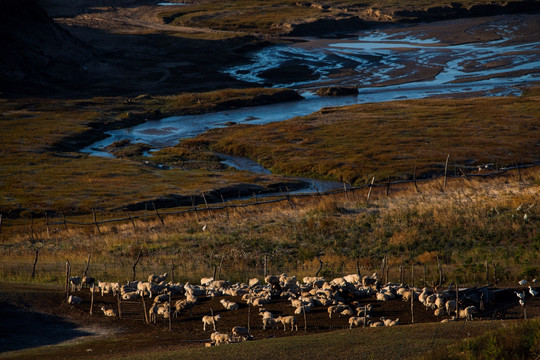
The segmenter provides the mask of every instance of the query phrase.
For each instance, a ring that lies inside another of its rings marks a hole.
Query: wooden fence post
[[[448,163],[450,154],[448,154],[446,160],[445,164],[444,177],[444,181],[443,190],[447,189],[446,188],[447,182],[447,177]]]
[[[65,298],[66,302],[68,301],[70,290],[70,280],[69,282],[71,268],[69,260],[66,260],[66,270],[65,289]]]
[[[414,324],[414,291],[415,290],[411,289],[411,324]],[[412,266],[411,274],[412,278],[413,287],[414,289],[414,263]]]
[[[439,275],[439,285],[442,285],[443,281],[443,277],[442,266],[439,256],[439,254],[437,254],[437,263]]]
[[[49,223],[48,214],[49,213],[45,212],[46,223],[46,227],[47,237],[49,240],[50,236],[50,230]],[[0,220],[1,223],[1,218]],[[1,217],[1,214],[0,216]]]
[[[33,267],[31,276],[32,280],[35,276],[35,273],[36,265],[38,261],[39,250],[36,250],[35,253],[35,257],[33,265]]]
[[[119,319],[122,319],[122,312],[121,303],[120,292],[117,292],[116,295],[117,298],[118,312]]]
[[[101,233],[98,222],[97,221],[96,213],[94,209],[92,209],[93,217],[93,221],[99,233]]]
[[[319,257],[318,260],[320,265],[319,268],[316,273],[315,276],[316,278],[319,274],[319,273],[321,270],[323,266],[323,262]]]
[[[455,291],[456,295],[456,320],[459,320],[459,288],[458,283],[459,282],[455,281],[455,285],[456,287]]]
[[[268,256],[269,255],[265,254],[264,259],[264,277],[266,278],[268,274]]]
[[[133,281],[136,281],[136,267],[141,257],[142,253],[142,251],[139,251],[139,253],[135,262],[132,267],[133,275]]]
[[[390,186],[391,182],[390,184],[390,177],[389,175],[387,180],[386,195],[387,199],[389,195]]]
[[[169,318],[168,316],[169,327],[169,331],[172,331],[172,322],[171,305],[171,301],[172,301],[171,297],[171,293],[169,290],[168,294],[169,298],[168,305]]]
[[[90,287],[91,291],[91,298],[90,311],[91,316],[93,312],[94,296],[95,284],[92,284],[91,289]]]
[[[197,219],[198,222],[200,222],[200,219],[197,208],[195,205],[194,200],[192,196],[190,196],[191,201],[193,209],[195,212]]]
[[[63,219],[63,223],[65,231],[67,231],[67,229],[68,231],[66,218],[63,212],[61,214]]]
[[[251,306],[248,302],[248,320],[247,318],[248,325],[247,323],[248,332],[250,332],[250,328],[251,312]]]
[[[86,277],[87,277],[89,267],[91,258],[91,254],[89,254],[87,262],[86,267],[83,274],[83,278]]]
[[[146,324],[149,324],[148,314],[146,309],[146,305],[144,297],[144,291],[142,291],[141,294],[142,303],[143,307],[144,317]]]
[[[413,173],[413,180],[414,186],[416,190],[417,194],[418,193],[420,192],[417,184],[416,175],[417,170],[416,165],[415,165]]]
[[[303,301],[302,300],[302,305],[304,321],[305,326],[304,327],[304,331],[307,332],[307,317],[305,309],[305,305]]]
[[[367,199],[367,205],[369,205],[369,203],[372,191],[375,178],[376,177],[372,177],[371,184],[369,185],[369,189]]]
[[[153,207],[155,212],[157,216],[161,222],[164,227],[164,221],[160,214],[159,213],[157,208],[156,207],[154,202],[152,202]]]

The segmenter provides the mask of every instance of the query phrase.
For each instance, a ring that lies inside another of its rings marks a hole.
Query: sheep
[[[214,278],[212,277],[208,277],[210,278],[203,277],[202,279],[201,277],[200,284],[203,286],[209,286],[212,281],[214,281]]]
[[[216,328],[216,323],[221,317],[218,313],[217,315],[211,316],[204,316],[202,317],[203,327],[203,331],[206,331],[206,325],[212,325],[215,332]]]
[[[360,283],[361,280],[359,275],[357,274],[351,274],[343,277],[343,279],[349,283],[356,284],[356,283]]]
[[[152,298],[152,294],[154,290],[155,292],[155,288],[152,283],[148,282],[139,282],[137,285],[137,290],[140,296],[144,296],[144,294],[148,292],[149,293],[149,297]]]
[[[476,314],[477,312],[475,307],[473,306],[468,306],[470,307],[466,307],[466,308],[459,311],[459,318],[464,318],[467,320],[473,320],[473,314]]]
[[[70,295],[68,298],[68,303],[71,304],[80,304],[82,300],[81,299],[81,298],[76,296]]]
[[[122,299],[125,300],[136,300],[139,296],[139,294],[135,291],[133,292],[127,292],[122,295]]]
[[[353,326],[357,327],[362,325],[365,324],[369,324],[371,318],[368,314],[367,316],[363,317],[354,316],[349,318],[349,329],[352,329]]]
[[[103,297],[105,292],[110,293],[112,292],[115,297],[118,291],[119,293],[120,291],[120,285],[119,283],[109,282],[102,282],[98,280],[98,285],[101,290],[101,294]]]
[[[159,294],[161,295],[157,295],[154,299],[154,303],[156,303],[165,302],[169,300],[169,294]]]
[[[248,283],[250,288],[252,288],[258,286],[260,283],[258,278],[252,278],[251,280],[250,278]]]
[[[80,291],[82,287],[82,280],[80,276],[73,276],[75,277],[70,277],[69,279],[71,290],[72,291]]]
[[[227,299],[224,299],[220,300],[220,302],[224,307],[225,309],[230,310],[237,310],[238,308],[238,304],[234,302],[226,300]]]
[[[435,308],[434,315],[437,316],[443,316],[447,313],[446,312],[444,308],[437,308],[436,310]]]
[[[296,322],[296,318],[293,316],[278,316],[275,320],[282,323],[284,327],[284,331],[286,331],[286,327],[289,323],[291,326],[291,330],[292,332],[295,327],[297,332],[298,331],[298,327]]]
[[[372,310],[372,304],[367,304],[369,305],[358,307],[357,310],[357,316],[361,316],[370,315]]]
[[[385,326],[383,322],[381,321],[377,321],[379,322],[374,322],[370,324],[370,327],[378,327]]]
[[[116,317],[117,315],[116,311],[113,309],[107,308],[104,306],[102,306],[101,309],[105,315],[105,316],[112,317]]]
[[[263,317],[262,321],[263,325],[263,330],[265,330],[267,326],[268,326],[272,327],[277,326],[277,320],[274,318],[272,317],[271,319],[270,317],[266,318]]]
[[[254,306],[263,306],[269,303],[270,301],[270,299],[266,298],[255,298],[252,302],[251,304]]]
[[[237,339],[235,340],[241,339],[242,341],[246,341],[252,338],[247,328],[238,326],[234,326],[232,330],[233,339]]]
[[[325,282],[325,279],[322,277],[304,277],[302,281],[303,281],[304,284],[317,287],[319,288],[322,287]]]
[[[157,304],[157,315],[161,315],[164,317],[162,318],[168,319],[170,316],[170,307],[168,301],[167,303],[161,304]]]
[[[166,280],[168,274],[167,272],[161,275],[157,274],[151,274],[148,278],[148,283],[154,283],[158,284]]]
[[[394,320],[389,319],[385,319],[383,316],[380,320],[384,323],[384,326],[394,326],[398,324],[399,322],[399,318],[398,318]]]
[[[184,299],[182,300],[178,300],[175,304],[175,311],[173,315],[175,317],[177,317],[179,313],[183,310],[189,310],[190,315],[192,315],[192,308],[195,306],[196,302],[192,302],[187,300],[188,299]]]
[[[96,278],[90,277],[84,276],[81,281],[82,285],[82,287],[88,286],[89,287],[94,284]]]
[[[158,309],[158,304],[156,303],[154,303],[148,311],[149,315],[149,321],[154,323],[154,325],[157,321]]]
[[[232,340],[229,334],[223,333],[215,332],[211,334],[211,338],[212,342],[214,342],[216,346],[223,344],[228,344],[232,342]]]
[[[451,315],[451,313],[456,311],[457,307],[457,303],[456,300],[450,300],[445,303],[446,312],[449,315]]]

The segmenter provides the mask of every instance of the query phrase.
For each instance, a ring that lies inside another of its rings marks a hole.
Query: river
[[[86,148],[81,151],[98,156],[112,156],[102,149],[118,140],[127,139],[148,144],[157,149],[175,145],[179,140],[195,136],[213,128],[226,126],[231,122],[238,123],[261,124],[284,120],[313,113],[324,107],[349,105],[361,103],[424,98],[438,96],[496,96],[519,95],[523,86],[540,80],[540,42],[537,38],[540,15],[511,15],[471,20],[467,19],[365,31],[339,39],[296,39],[293,43],[271,46],[253,53],[250,63],[222,70],[238,79],[260,85],[292,88],[301,92],[305,100],[198,115],[170,117],[129,128],[106,132],[109,137]],[[321,97],[314,95],[314,88],[330,85],[356,85],[359,89],[358,96],[332,97]],[[284,81],[275,73],[290,67],[306,70],[292,81]],[[228,164],[260,173],[265,171],[247,160],[233,161],[229,157]]]

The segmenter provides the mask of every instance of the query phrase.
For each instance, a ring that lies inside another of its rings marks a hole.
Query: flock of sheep
[[[304,316],[316,308],[326,307],[330,320],[333,316],[348,317],[349,328],[364,326],[394,326],[399,324],[399,319],[375,318],[372,313],[373,303],[399,299],[410,302],[419,302],[428,309],[432,310],[435,316],[446,316],[441,322],[446,322],[461,319],[472,320],[480,303],[489,301],[490,294],[487,290],[474,293],[456,302],[455,290],[446,290],[410,287],[402,284],[381,284],[376,273],[370,276],[360,277],[357,273],[327,281],[322,277],[304,277],[300,283],[295,276],[279,275],[268,275],[262,283],[256,278],[250,279],[248,283],[236,283],[232,284],[227,281],[210,278],[202,278],[200,284],[166,282],[168,273],[160,275],[150,275],[147,282],[128,282],[123,285],[113,282],[94,281],[90,278],[70,277],[71,289],[80,291],[83,286],[89,286],[90,290],[103,296],[108,292],[125,300],[134,300],[143,297],[155,299],[148,311],[148,320],[155,323],[159,317],[167,319],[175,317],[184,312],[192,313],[192,309],[200,303],[199,299],[203,297],[223,297],[220,301],[224,311],[238,311],[239,303],[229,300],[227,296],[240,298],[243,303],[258,308],[263,330],[283,326],[283,330],[298,330],[297,316]],[[216,332],[216,324],[221,320],[221,314],[211,314],[202,317],[203,331],[207,331],[207,327],[212,329],[211,345],[220,345],[252,338],[247,328],[238,326],[231,329],[231,334]],[[289,315],[276,316],[264,307],[277,299],[285,300],[290,303],[291,310]],[[115,309],[100,307],[105,316],[117,316]],[[81,298],[71,295],[68,301],[73,304],[80,304]],[[370,304],[360,305],[360,300],[373,300]],[[172,303],[172,297],[177,298],[176,302]]]

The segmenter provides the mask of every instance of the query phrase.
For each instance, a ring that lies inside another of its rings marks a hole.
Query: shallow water
[[[364,31],[354,37],[343,40],[327,39],[305,39],[301,43],[268,47],[253,53],[251,63],[226,69],[225,72],[241,80],[261,84],[299,89],[304,92],[305,100],[191,116],[177,116],[149,122],[130,128],[107,132],[110,137],[85,148],[83,152],[99,156],[112,156],[102,150],[105,146],[122,139],[149,144],[156,149],[175,145],[179,140],[192,137],[213,128],[226,126],[229,122],[239,123],[262,124],[284,120],[313,113],[324,107],[349,105],[361,103],[424,98],[436,96],[495,96],[518,95],[522,86],[540,80],[540,42],[534,33],[538,22],[538,16],[526,17],[527,21],[515,16],[500,16],[466,30],[475,41],[464,43],[462,34],[460,43],[449,41],[453,27],[451,22],[435,31],[439,23],[398,29]],[[283,66],[291,60],[308,67],[317,75],[317,80],[309,80],[290,83],[271,83],[262,77],[265,71]],[[356,85],[360,88],[358,96],[334,97],[318,97],[308,90],[329,85]],[[477,40],[476,33],[483,34],[485,41]],[[243,169],[254,171],[255,167],[251,164]],[[456,33],[465,31],[456,27]],[[259,168],[256,172],[266,172]],[[235,162],[229,159],[231,165]]]

